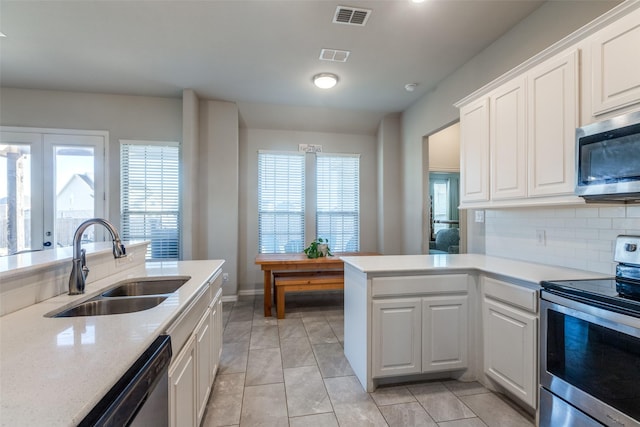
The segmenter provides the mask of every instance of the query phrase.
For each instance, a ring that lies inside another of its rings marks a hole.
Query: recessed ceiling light
[[[414,3],[422,3],[426,0],[410,0]]]
[[[321,73],[314,76],[313,79],[314,84],[319,88],[324,89],[329,89],[333,87],[337,84],[338,80],[338,76],[334,74],[330,73]]]

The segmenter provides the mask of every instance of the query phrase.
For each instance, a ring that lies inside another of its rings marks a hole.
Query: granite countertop
[[[71,296],[64,294],[25,308],[0,318],[0,426],[30,425],[64,426],[77,425],[153,341],[157,336],[165,332],[168,327],[188,306],[198,292],[223,265],[224,260],[209,260],[156,263],[133,268],[87,285],[85,295]],[[46,318],[45,314],[71,303],[96,295],[103,289],[123,279],[149,276],[191,276],[190,280],[157,307],[140,312],[115,315],[62,318]]]
[[[344,262],[369,275],[422,274],[450,273],[456,271],[475,271],[509,279],[524,285],[537,285],[544,280],[571,280],[605,278],[610,276],[600,273],[546,265],[477,254],[456,254],[454,255],[404,255],[341,257]]]

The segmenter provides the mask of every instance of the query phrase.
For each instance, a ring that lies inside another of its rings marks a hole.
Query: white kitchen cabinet
[[[575,130],[579,123],[579,74],[579,51],[573,50],[546,61],[529,72],[527,76],[528,86],[527,108],[528,114],[527,126],[528,132],[527,144],[528,148],[528,196],[548,196],[573,194],[575,185]]]
[[[407,298],[405,299],[373,300],[372,319],[374,333],[371,338],[372,346],[372,373],[374,377],[394,376],[421,373],[421,313],[422,307],[420,298]]]
[[[468,285],[468,276],[464,274],[451,274],[449,275],[409,276],[376,278],[372,279],[372,295],[371,372],[373,378],[457,370],[466,368],[468,363],[468,305],[467,301]]]
[[[538,384],[537,377],[537,291],[490,278],[484,277],[483,283],[482,317],[484,370],[485,375],[502,387],[512,396],[520,400],[532,408],[536,409]]]
[[[222,352],[223,324],[222,295],[222,290],[220,289],[213,301],[211,308],[212,333],[213,337],[212,344],[212,358],[210,378],[211,385],[213,383],[218,370]]]
[[[640,103],[640,56],[638,52],[640,48],[640,9],[634,11],[595,34],[591,43],[591,52],[592,102],[591,111],[594,118],[600,115]]]
[[[461,174],[460,181],[461,203],[489,201],[489,99],[481,99],[460,108],[460,170]]]
[[[454,296],[442,296],[426,297],[422,299],[422,372],[436,372],[466,368],[468,363],[468,310],[467,295],[458,295]]]
[[[173,360],[168,373],[169,379],[169,417],[171,426],[196,426],[196,393],[197,377],[196,354],[196,338],[193,334],[185,344],[182,350]]]
[[[202,419],[210,393],[212,385],[211,376],[211,365],[213,362],[213,329],[212,324],[211,309],[208,308],[195,330],[196,344],[197,382],[197,389],[196,398],[197,406],[196,413],[198,426]]]
[[[218,272],[205,288],[203,288],[181,315],[167,330],[172,339],[172,347],[174,351],[174,357],[169,369],[170,426],[177,427],[199,425],[204,414],[218,367],[222,348],[222,335],[221,274]]]
[[[535,67],[528,72],[505,83],[479,100],[461,107],[461,204],[471,207],[480,206],[516,206],[526,203],[531,206],[533,198],[559,196],[573,196],[575,183],[575,130],[579,122],[579,52],[575,49],[550,59]],[[490,157],[490,169],[484,168],[486,156]],[[487,182],[489,190],[484,190]]]
[[[489,147],[491,162],[490,174],[491,192],[491,200],[522,198],[527,196],[527,159],[525,99],[526,95],[525,79],[520,77],[502,86],[490,95],[490,142]]]

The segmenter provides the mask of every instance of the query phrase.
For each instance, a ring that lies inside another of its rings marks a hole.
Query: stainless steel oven
[[[540,369],[540,403],[539,423],[541,427],[572,426],[640,426],[640,283],[637,279],[640,269],[640,236],[619,236],[617,240],[615,260],[625,262],[618,265],[616,278],[588,280],[543,282],[541,294]]]

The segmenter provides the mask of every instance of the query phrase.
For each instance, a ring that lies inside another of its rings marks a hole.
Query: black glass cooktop
[[[543,281],[541,284],[544,290],[573,299],[610,309],[619,308],[614,311],[620,311],[640,318],[640,282],[638,281],[615,279],[617,278],[610,278],[608,279],[570,280],[556,281]]]

